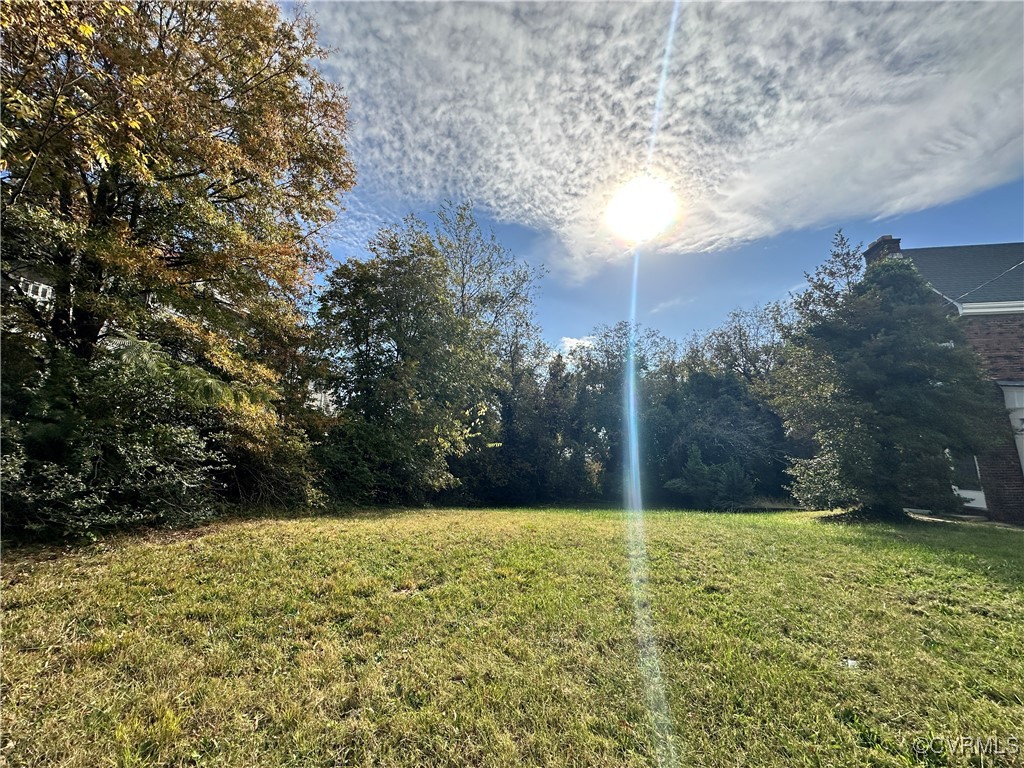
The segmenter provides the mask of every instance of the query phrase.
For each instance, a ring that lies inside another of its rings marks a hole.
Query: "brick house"
[[[871,244],[863,255],[868,264],[887,255],[899,255],[912,261],[923,278],[956,316],[969,343],[981,358],[986,373],[993,383],[993,397],[1002,401],[1013,429],[1013,438],[985,454],[974,457],[955,457],[956,488],[968,507],[984,511],[991,519],[1024,524],[1024,243],[993,244],[901,249],[899,239],[886,234]]]

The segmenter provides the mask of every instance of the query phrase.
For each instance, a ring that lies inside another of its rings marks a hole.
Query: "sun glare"
[[[666,181],[645,175],[637,177],[623,185],[614,195],[606,211],[606,222],[613,235],[632,245],[650,240],[665,231],[677,218],[679,205],[676,196]]]

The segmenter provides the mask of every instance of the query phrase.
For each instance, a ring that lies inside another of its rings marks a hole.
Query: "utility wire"
[[[1003,272],[989,280],[953,299],[953,302],[958,302],[959,300],[999,279],[1011,271],[1024,265],[1024,260],[1007,269]]]

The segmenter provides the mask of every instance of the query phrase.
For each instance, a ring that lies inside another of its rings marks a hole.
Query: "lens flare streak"
[[[660,125],[665,90],[679,12],[682,0],[675,0],[669,25],[668,35],[662,60],[661,69],[655,103],[651,133],[648,141],[647,164],[651,163],[655,149],[657,136]]]
[[[676,766],[678,762],[674,744],[672,719],[666,696],[648,593],[648,575],[644,520],[640,476],[636,395],[636,315],[639,250],[633,249],[633,282],[626,368],[625,405],[627,428],[628,461],[626,483],[627,547],[634,618],[634,627],[638,646],[639,664],[644,683],[646,703],[652,720],[656,763],[660,767]]]
[[[646,703],[652,720],[656,763],[660,768],[678,765],[671,714],[666,695],[648,589],[648,564],[640,472],[637,400],[636,349],[638,284],[640,253],[638,248],[634,247],[629,333],[625,377],[624,400],[628,452],[625,476],[625,492],[627,524],[627,554],[629,562],[635,633],[637,638],[640,671],[644,681]],[[675,0],[663,56],[647,154],[648,169],[653,159],[662,112],[665,88],[681,1]]]

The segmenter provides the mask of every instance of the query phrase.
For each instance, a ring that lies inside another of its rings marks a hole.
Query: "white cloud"
[[[802,281],[791,286],[782,293],[783,297],[788,297],[802,292],[809,288],[809,283],[805,280]]]
[[[594,336],[589,335],[580,338],[570,337],[562,337],[556,351],[566,356],[576,348],[589,348],[594,346],[595,340]]]
[[[693,298],[684,299],[683,297],[677,297],[659,303],[649,310],[649,314],[657,314],[673,308],[689,304],[694,303],[695,299]]]
[[[784,4],[686,3],[680,13],[654,159],[655,170],[670,179],[687,209],[685,221],[655,247],[662,252],[711,251],[796,228],[853,218],[890,216],[942,204],[1019,177],[1024,165],[1024,7],[1020,3]],[[320,21],[322,42],[338,49],[323,70],[346,89],[351,105],[351,144],[360,179],[338,235],[357,246],[381,223],[445,198],[473,198],[497,218],[547,231],[561,244],[561,267],[581,278],[625,254],[602,227],[601,215],[613,190],[643,167],[671,4],[644,3],[332,3],[311,6]]]

